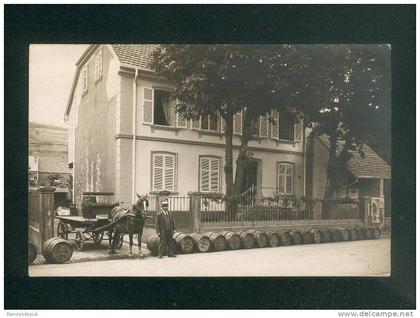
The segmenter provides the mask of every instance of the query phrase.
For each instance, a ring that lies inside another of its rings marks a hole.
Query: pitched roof
[[[357,151],[352,151],[352,158],[347,162],[346,169],[354,176],[360,178],[367,177],[390,179],[391,177],[391,167],[373,150],[365,143],[362,148],[363,155]],[[324,135],[318,137],[323,144],[328,148],[330,144],[329,139]],[[337,153],[343,149],[344,142],[339,141],[337,145]]]
[[[128,64],[140,68],[150,70],[150,66],[149,65],[151,61],[152,52],[160,45],[150,44],[113,44],[111,45],[121,63]]]
[[[64,159],[59,157],[60,156],[39,156],[38,159],[38,170],[39,172],[52,173],[71,173],[71,172],[66,163]]]

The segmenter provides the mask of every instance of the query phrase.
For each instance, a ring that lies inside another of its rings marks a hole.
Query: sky
[[[30,45],[29,70],[29,121],[65,127],[64,116],[66,105],[76,68],[75,64],[88,45],[66,45],[68,44],[52,45]]]

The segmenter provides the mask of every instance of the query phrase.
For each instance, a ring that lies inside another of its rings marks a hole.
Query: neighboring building
[[[29,189],[36,189],[40,186],[55,186],[55,207],[68,204],[68,198],[71,197],[71,189],[68,188],[71,183],[71,172],[68,165],[67,150],[67,129],[63,127],[59,127],[35,123],[29,123],[29,156],[28,160],[29,176]]]
[[[385,217],[390,217],[391,189],[390,181],[391,177],[391,168],[378,154],[365,144],[362,148],[362,152],[352,151],[352,157],[347,163],[344,171],[340,171],[338,183],[339,190],[335,194],[336,197],[343,198],[348,198],[358,200],[359,198],[368,197],[372,198],[373,210],[373,215],[377,222]],[[315,136],[311,134],[307,141],[307,195],[316,198],[322,199],[325,192],[327,181],[327,169],[329,149],[330,144],[328,138],[324,136]],[[338,142],[337,153],[342,150],[343,142]]]
[[[69,127],[69,163],[73,166],[75,203],[80,208],[82,193],[86,191],[103,192],[113,192],[116,199],[129,203],[135,200],[135,193],[144,194],[168,190],[172,194],[186,195],[190,191],[222,193],[225,189],[225,180],[223,170],[225,140],[223,133],[223,122],[218,118],[205,117],[200,120],[186,120],[175,112],[174,106],[167,101],[172,85],[159,81],[156,75],[148,66],[155,45],[91,45],[76,63],[77,67],[65,114]],[[275,114],[277,124],[270,124],[267,118],[261,117],[256,124],[256,138],[248,143],[252,157],[242,189],[245,190],[253,185],[262,188],[267,187],[283,193],[304,196],[304,142],[302,125],[296,123],[284,114]],[[236,114],[234,126],[234,157],[237,153],[242,129],[241,114]]]

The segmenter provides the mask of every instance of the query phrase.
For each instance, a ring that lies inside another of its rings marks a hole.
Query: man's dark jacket
[[[164,235],[165,231],[165,230],[169,230],[171,232],[175,231],[175,226],[173,217],[171,212],[167,211],[168,215],[166,218],[164,213],[161,209],[157,215],[156,222],[156,231],[159,236]],[[166,223],[169,222],[168,224]]]

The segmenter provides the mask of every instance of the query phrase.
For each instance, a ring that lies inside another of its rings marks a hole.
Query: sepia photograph
[[[82,45],[60,44],[31,44],[29,48],[28,205],[28,272],[31,277],[76,276],[135,276],[144,277],[167,276],[347,276],[388,277],[391,272],[391,44],[194,44],[100,44]]]
[[[162,308],[175,317],[241,315],[247,310],[264,310],[263,316],[366,317],[412,317],[416,307],[416,103],[415,5],[366,5],[221,3],[217,0],[210,4],[157,4],[133,3],[120,5],[93,2],[88,4],[4,4],[4,174],[4,215],[3,220],[4,316],[69,317],[76,315],[135,316],[158,313]]]

